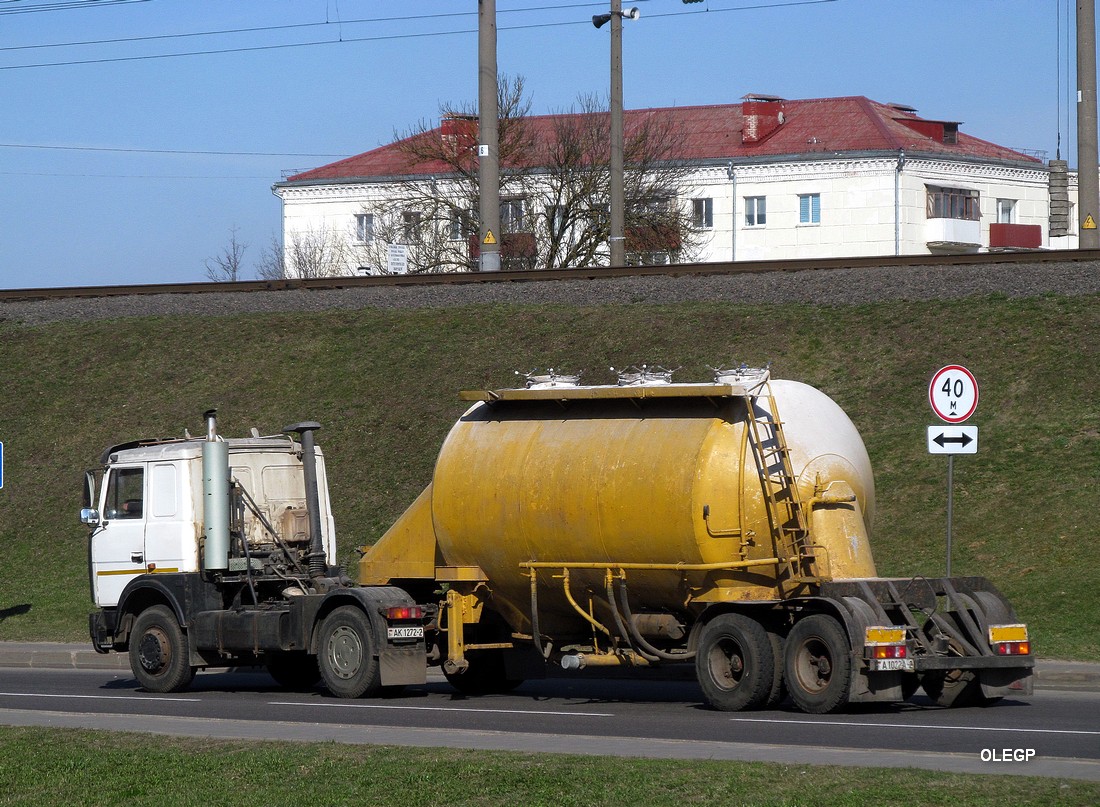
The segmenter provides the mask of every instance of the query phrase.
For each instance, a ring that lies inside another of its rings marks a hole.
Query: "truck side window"
[[[110,474],[107,493],[106,508],[106,518],[111,519],[141,519],[143,515],[143,468],[124,468],[116,470]]]

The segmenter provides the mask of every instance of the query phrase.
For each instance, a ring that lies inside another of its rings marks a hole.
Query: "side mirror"
[[[82,494],[82,507],[89,508],[95,504],[96,481],[96,472],[93,470],[86,470],[84,476],[84,482]]]
[[[94,508],[96,501],[97,474],[95,470],[86,470],[84,476],[82,495],[82,508],[80,512],[80,519],[83,524],[94,527],[99,525],[101,520],[99,510]]]

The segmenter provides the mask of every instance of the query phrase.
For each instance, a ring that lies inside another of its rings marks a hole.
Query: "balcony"
[[[925,234],[926,245],[931,252],[976,252],[981,246],[981,224],[979,220],[969,220],[949,218],[931,218],[926,221]]]

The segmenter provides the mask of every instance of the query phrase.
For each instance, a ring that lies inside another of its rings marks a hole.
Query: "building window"
[[[692,200],[693,204],[693,226],[698,229],[711,229],[713,226],[713,198],[698,198]]]
[[[1011,224],[1016,223],[1016,200],[1008,199],[997,199],[997,223],[1006,224]]]
[[[567,223],[567,212],[565,206],[556,205],[546,207],[546,220],[548,229],[551,237],[559,237],[565,234]]]
[[[927,218],[943,218],[974,221],[980,220],[979,192],[975,190],[932,186],[927,186]]]
[[[374,239],[374,214],[355,214],[356,241],[359,243],[371,243]]]
[[[763,227],[766,223],[766,197],[762,196],[744,197],[745,207],[745,227]]]
[[[820,194],[803,194],[799,195],[799,224],[816,224],[820,223]]]
[[[590,207],[589,215],[592,227],[599,229],[603,229],[609,227],[610,217],[610,204],[595,204]]]
[[[524,207],[522,198],[508,199],[502,200],[500,204],[500,226],[503,233],[516,233],[524,231]]]
[[[421,224],[422,216],[419,211],[405,211],[402,215],[402,234],[404,243],[409,244],[419,242],[421,234]]]
[[[451,211],[448,226],[448,238],[453,241],[466,239],[473,231],[472,223],[473,217],[469,211],[456,209]]]

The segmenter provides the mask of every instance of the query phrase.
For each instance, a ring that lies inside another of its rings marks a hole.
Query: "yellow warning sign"
[[[483,243],[487,245],[492,245],[498,243],[494,235],[490,229],[487,233],[484,239]]]
[[[1082,229],[1096,229],[1097,225],[1091,214],[1088,214],[1082,225]]]

